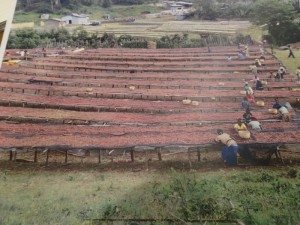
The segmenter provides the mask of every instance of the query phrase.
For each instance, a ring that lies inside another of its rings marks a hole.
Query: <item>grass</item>
[[[289,54],[288,50],[282,50],[274,49],[275,55],[283,64],[285,66],[288,68],[289,72],[295,73],[295,72],[300,65],[300,50],[298,49],[299,50],[294,49],[293,51],[296,58],[288,58],[288,54]]]
[[[262,41],[262,37],[265,33],[265,32],[262,28],[258,26],[253,25],[251,26],[247,29],[243,30],[242,33],[246,35],[251,35],[251,36],[255,41],[260,42]]]
[[[185,220],[196,218],[225,219],[241,219],[245,224],[268,225],[275,225],[296,224],[300,219],[298,212],[300,208],[300,179],[295,169],[284,168],[280,170],[246,170],[242,171],[230,170],[203,173],[191,172],[177,172],[171,171],[162,173],[156,172],[108,172],[86,171],[34,171],[0,171],[0,224],[11,225],[21,225],[25,224],[40,225],[56,224],[63,225],[91,224],[89,219],[102,218],[172,218],[176,217]]]
[[[70,11],[69,13],[73,12],[78,13],[84,13],[89,15],[91,19],[96,20],[100,20],[103,16],[108,15],[115,17],[121,18],[126,17],[135,17],[140,16],[142,12],[147,11],[151,12],[152,13],[156,13],[162,10],[158,7],[153,5],[148,5],[144,4],[146,5],[125,6],[115,5],[109,8],[103,8],[99,6],[90,6],[92,7],[85,6],[81,6],[78,10]],[[31,12],[16,12],[14,16],[14,23],[35,22],[36,24],[39,22],[41,13]],[[59,18],[63,16],[62,14],[50,14],[50,18]],[[68,12],[68,10],[64,11]]]

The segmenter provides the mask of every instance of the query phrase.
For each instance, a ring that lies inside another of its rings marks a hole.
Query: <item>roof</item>
[[[171,5],[171,7],[181,7],[183,6],[178,4],[175,4]]]
[[[181,1],[177,2],[176,3],[176,4],[183,5],[187,5],[192,6],[193,4],[193,3]]]
[[[72,13],[71,16],[80,18],[84,18],[88,17],[88,16],[84,14],[80,14]]]

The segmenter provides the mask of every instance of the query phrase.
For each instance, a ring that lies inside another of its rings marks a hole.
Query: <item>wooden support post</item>
[[[192,168],[191,157],[191,148],[188,148],[188,158],[190,170]]]
[[[199,148],[197,148],[197,159],[199,163],[201,160],[201,153]]]
[[[34,163],[37,163],[37,150],[35,150],[34,153]]]
[[[46,150],[46,160],[45,164],[48,165],[49,159],[49,150]]]
[[[101,149],[99,149],[98,152],[98,162],[100,165],[101,161]]]
[[[17,155],[17,151],[14,151],[14,154],[13,161],[16,161]]]
[[[13,151],[11,149],[9,152],[9,160],[12,161],[13,159]]]
[[[162,161],[161,148],[157,148],[158,160],[161,161]]]
[[[67,164],[68,160],[68,150],[66,150],[65,153],[65,164]]]
[[[130,150],[131,158],[131,162],[134,162],[134,150],[132,149]]]

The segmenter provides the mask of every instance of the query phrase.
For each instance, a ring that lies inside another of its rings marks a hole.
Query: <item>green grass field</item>
[[[67,12],[63,14],[50,14],[51,19],[52,18],[59,18],[65,15],[69,11],[70,14],[72,12],[77,13],[81,13],[88,14],[92,20],[98,20],[102,19],[103,16],[108,15],[115,17],[121,18],[128,17],[136,17],[141,15],[141,13],[147,11],[151,13],[156,13],[162,10],[158,7],[153,5],[144,5],[127,6],[113,5],[112,7],[108,8],[103,8],[99,6],[87,7],[89,6],[83,6],[78,9],[73,11],[65,10]],[[14,23],[33,22],[37,23],[41,14],[40,13],[32,12],[16,12],[14,16]]]
[[[295,50],[297,49],[292,50],[294,51],[295,58],[288,58],[288,56],[289,52],[287,50],[283,51],[284,50],[279,50],[275,49],[275,55],[288,69],[290,73],[295,73],[295,72],[300,65],[300,50]]]
[[[223,220],[242,220],[245,224],[266,225],[280,225],[297,224],[300,220],[300,179],[296,169],[287,168],[270,170],[270,169],[241,170],[229,169],[212,172],[201,173],[197,172],[174,172],[174,170],[162,172],[148,172],[144,171],[136,172],[100,172],[95,170],[83,171],[68,171],[68,169],[59,171],[37,171],[32,167],[31,170],[15,171],[4,170],[0,172],[0,224],[11,225],[82,225],[93,224],[90,219],[105,218],[164,218],[186,220],[204,218]],[[168,224],[163,222],[151,224]]]

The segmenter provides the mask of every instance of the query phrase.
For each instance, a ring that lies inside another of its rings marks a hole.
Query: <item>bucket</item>
[[[243,138],[244,139],[250,139],[251,135],[252,134],[248,131],[244,131],[243,129],[243,131],[239,131],[238,133],[239,137]]]

